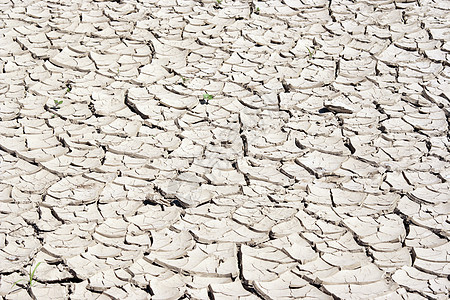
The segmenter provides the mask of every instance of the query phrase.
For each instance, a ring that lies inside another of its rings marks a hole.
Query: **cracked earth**
[[[132,0],[116,1],[58,0],[36,1],[0,0],[0,299],[447,299],[450,286],[450,203],[449,123],[450,101],[450,2],[441,0],[289,0],[249,1]],[[23,280],[13,287],[13,283],[25,277],[39,262],[31,289]]]

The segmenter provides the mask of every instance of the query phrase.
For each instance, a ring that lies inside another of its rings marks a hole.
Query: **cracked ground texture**
[[[254,1],[130,0],[118,1],[50,0],[42,1],[0,0],[0,299],[448,299],[450,269],[450,190],[449,117],[450,101],[450,2],[445,0],[284,0]],[[31,289],[22,281],[12,289],[11,285],[39,263]]]

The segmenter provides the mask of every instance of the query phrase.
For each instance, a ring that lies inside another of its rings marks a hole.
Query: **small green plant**
[[[33,286],[34,280],[34,275],[36,271],[36,270],[41,263],[40,261],[35,267],[32,271],[31,267],[32,269],[32,266],[30,266],[30,269],[28,281],[27,279],[21,279],[15,282],[14,283],[11,288],[12,288],[20,282],[23,281],[27,281],[27,288],[31,288]]]
[[[69,93],[71,91],[72,87],[70,83],[69,82],[66,86],[66,93]]]
[[[220,5],[222,2],[222,0],[216,0],[216,2]]]
[[[258,7],[256,7],[256,12],[259,13],[260,12],[260,8]]]
[[[183,76],[179,75],[184,85],[187,81],[189,81],[189,79]]]
[[[205,94],[203,94],[203,100],[207,102],[212,99],[214,98],[214,96],[209,94],[209,93],[205,91]]]
[[[308,47],[305,48],[308,50],[309,54],[309,58],[312,58],[315,53],[315,50],[311,51],[312,50]]]
[[[54,104],[53,109],[59,109],[61,104],[64,102],[62,100],[58,101],[59,100],[54,100]]]
[[[53,110],[57,110],[61,107],[60,106],[63,102],[62,100],[58,101],[59,100],[54,100],[54,106],[52,108]],[[54,118],[55,116],[55,114],[53,114],[51,118]]]

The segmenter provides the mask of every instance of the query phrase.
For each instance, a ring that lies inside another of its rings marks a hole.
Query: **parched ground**
[[[450,286],[450,187],[449,115],[450,109],[450,0],[302,0],[238,1],[130,0],[118,1],[50,0],[40,1],[0,0],[0,299],[447,299]],[[12,288],[13,282],[26,277],[38,263],[31,289],[24,280]]]

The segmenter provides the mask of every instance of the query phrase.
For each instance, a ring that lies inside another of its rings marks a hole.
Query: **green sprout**
[[[54,107],[53,105],[52,109],[57,110],[61,107],[60,106],[63,102],[63,100],[57,101],[59,100],[54,100]],[[55,116],[55,114],[53,114],[52,117],[53,119]]]
[[[61,100],[62,101],[54,100],[54,107],[52,108],[56,109],[59,109],[59,105],[60,105],[64,102]]]
[[[308,49],[309,54],[309,58],[312,58],[315,53],[315,51],[311,51],[309,47],[306,47],[307,51]]]
[[[183,76],[179,75],[183,83],[183,84],[187,82],[189,79]]]
[[[32,272],[32,269],[31,271],[32,266],[30,266],[29,278],[27,282],[28,288],[32,287],[34,282],[34,275],[36,271],[36,270],[41,263],[40,261],[35,267]],[[11,288],[12,288],[16,285],[21,281],[26,281],[26,279],[21,279],[14,282],[14,283]]]
[[[220,5],[222,2],[222,0],[216,0],[216,2]]]
[[[260,8],[258,7],[256,7],[256,12],[259,13],[260,12]]]
[[[205,94],[203,94],[203,100],[207,102],[212,99],[214,98],[214,96],[209,94],[209,93],[205,91]]]

